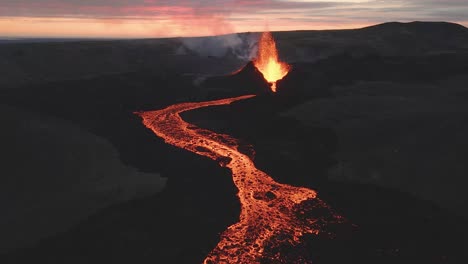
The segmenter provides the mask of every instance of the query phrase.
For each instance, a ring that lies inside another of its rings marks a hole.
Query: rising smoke
[[[259,34],[257,33],[236,33],[234,34],[222,35],[218,36],[208,37],[182,38],[181,40],[183,48],[191,51],[203,56],[221,57],[232,56],[243,61],[249,61],[253,59],[257,53]]]

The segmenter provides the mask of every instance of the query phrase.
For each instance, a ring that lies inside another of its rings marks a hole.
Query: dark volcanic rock
[[[304,244],[277,249],[272,247],[272,253],[281,252],[303,264],[307,259],[320,264],[345,263],[466,263],[467,241],[466,221],[419,198],[391,189],[370,185],[332,182],[326,173],[337,163],[336,153],[344,145],[338,138],[340,131],[323,121],[352,121],[343,135],[366,137],[367,146],[356,140],[350,156],[359,156],[366,146],[376,150],[362,159],[364,168],[375,166],[375,157],[383,153],[388,167],[393,166],[395,149],[388,130],[390,126],[399,131],[408,124],[414,126],[419,124],[407,118],[422,108],[412,108],[425,101],[411,100],[414,93],[427,99],[430,92],[434,94],[427,117],[431,124],[429,132],[400,135],[412,145],[414,138],[426,137],[428,141],[447,142],[431,136],[448,126],[462,136],[466,116],[452,103],[468,97],[465,86],[453,89],[453,97],[447,97],[447,86],[419,89],[408,89],[421,83],[432,84],[436,81],[467,73],[467,29],[458,25],[443,23],[392,23],[363,29],[338,31],[304,31],[275,33],[281,58],[293,65],[291,72],[278,83],[278,93],[272,93],[262,76],[251,62],[235,74],[208,78],[199,86],[193,85],[200,72],[204,76],[215,74],[227,65],[228,60],[211,58],[200,59],[193,54],[168,56],[165,46],[151,52],[138,45],[122,59],[111,59],[120,52],[95,52],[102,44],[74,44],[61,52],[54,46],[50,52],[48,47],[2,46],[0,52],[7,61],[4,68],[5,83],[40,79],[42,84],[1,92],[0,101],[10,106],[67,120],[94,134],[105,138],[115,146],[123,163],[149,173],[159,173],[168,179],[167,189],[155,196],[128,202],[103,210],[66,232],[47,239],[30,249],[21,249],[0,257],[0,263],[28,263],[41,261],[47,263],[200,263],[218,241],[220,233],[239,218],[239,204],[230,173],[214,161],[168,145],[143,126],[134,111],[159,109],[178,102],[206,100],[248,94],[259,94],[253,98],[227,106],[208,108],[184,113],[183,118],[193,124],[243,140],[241,151],[255,157],[256,166],[279,182],[316,189],[320,198],[357,227],[352,233],[328,226],[337,235],[333,240],[323,236],[306,236]],[[429,163],[437,164],[445,178],[443,182],[435,184],[423,179],[427,190],[456,190],[455,186],[465,186],[458,176],[450,176],[449,167],[438,158],[433,143],[413,146],[428,156],[407,155],[409,162],[425,162],[416,169],[425,169]],[[317,116],[317,122],[302,123],[286,113],[287,109],[333,93],[333,97],[326,98],[332,105],[300,109],[301,116]],[[66,67],[70,62],[53,58],[68,58],[76,46],[93,48],[90,56],[70,56],[81,59],[72,67]],[[373,105],[385,105],[386,101],[402,112],[389,124],[389,112]],[[463,158],[467,152],[439,151],[444,159],[449,159],[457,153]],[[371,114],[375,114],[380,130],[372,130]],[[374,82],[368,87],[347,88],[364,81]],[[30,54],[43,54],[51,59],[39,60]],[[451,108],[432,107],[445,100]],[[55,73],[70,80],[57,82],[56,76],[47,72]],[[458,115],[447,123],[445,112]],[[463,161],[457,164],[460,171],[467,172]],[[460,142],[451,141],[454,148],[462,149]],[[413,181],[417,178],[409,174],[403,180]],[[402,94],[394,89],[401,83],[408,85],[400,88]],[[143,62],[126,63],[126,57]],[[369,137],[364,132],[372,135],[382,133],[382,137]],[[77,71],[90,65],[95,65],[87,71]],[[261,199],[276,199],[267,193]],[[437,192],[441,198],[447,198],[445,192]],[[33,63],[29,61],[44,61],[47,65]],[[217,71],[206,71],[214,64]]]
[[[262,73],[255,67],[253,62],[250,62],[237,72],[235,72],[231,75],[225,76],[218,76],[210,78],[204,82],[204,87],[208,89],[212,89],[224,91],[232,91],[239,95],[248,94],[264,94],[270,92],[270,87],[263,77]]]
[[[279,96],[288,98],[289,102],[291,99],[288,97],[293,97],[300,98],[305,96],[310,97],[317,97],[326,96],[330,95],[328,87],[322,77],[319,71],[311,71],[310,65],[298,64],[293,64],[290,72],[281,80],[277,81],[278,93]]]

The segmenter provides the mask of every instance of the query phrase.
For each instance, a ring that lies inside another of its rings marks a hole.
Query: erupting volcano
[[[264,32],[261,36],[258,46],[258,52],[257,57],[254,61],[254,64],[258,70],[262,73],[266,81],[271,84],[271,89],[274,93],[277,90],[276,83],[279,79],[280,80],[286,76],[290,70],[290,66],[286,63],[279,61],[278,50],[277,52],[276,44],[272,35],[270,32]]]
[[[317,198],[315,190],[278,183],[266,173],[256,168],[252,158],[238,150],[241,145],[238,140],[228,135],[222,134],[199,128],[182,120],[180,113],[198,108],[230,104],[236,101],[254,97],[254,94],[239,97],[203,102],[192,102],[176,104],[161,110],[137,113],[143,120],[143,124],[167,143],[210,158],[219,162],[220,166],[229,168],[232,172],[233,181],[238,190],[237,195],[240,201],[241,207],[239,222],[228,227],[221,235],[219,243],[204,260],[204,264],[229,263],[255,264],[260,263],[310,263],[301,256],[293,256],[286,254],[282,251],[285,247],[293,247],[299,244],[304,234],[313,234],[332,235],[327,231],[326,226],[331,223],[342,223],[342,218],[331,210],[324,202]],[[270,33],[264,33],[261,38],[258,57],[255,62],[255,66],[262,72],[265,78],[271,85],[272,90],[276,92],[276,81],[282,79],[290,69],[289,65],[278,61],[278,56],[275,44]]]

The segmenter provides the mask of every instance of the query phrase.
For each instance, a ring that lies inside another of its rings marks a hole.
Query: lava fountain
[[[286,63],[279,60],[278,52],[276,46],[275,40],[270,32],[264,32],[261,36],[258,47],[257,57],[254,61],[255,66],[263,75],[265,79],[271,86],[271,90],[275,93],[277,89],[276,82],[280,80],[286,76],[290,70],[291,66]]]

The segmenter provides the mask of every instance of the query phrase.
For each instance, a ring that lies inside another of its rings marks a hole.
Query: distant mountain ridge
[[[233,71],[246,61],[246,57],[239,57],[243,49],[251,49],[255,46],[251,42],[257,33],[239,33],[237,39],[233,34],[208,38],[216,38],[216,42],[210,41],[210,49],[215,49],[217,45],[229,52],[223,52],[218,56],[210,56],[192,47],[188,46],[184,38],[127,40],[41,42],[29,43],[23,42],[19,43],[4,41],[0,48],[0,70],[3,74],[0,78],[0,90],[39,83],[88,78],[105,75],[146,70],[154,71],[158,74],[168,71],[194,75],[217,75]],[[449,53],[468,52],[468,29],[458,24],[445,22],[412,22],[408,23],[390,22],[358,29],[340,30],[323,30],[274,32],[281,58],[289,63],[312,62],[337,54],[346,53],[356,56],[376,55],[381,56],[420,56]],[[193,63],[199,65],[194,73]]]
[[[468,34],[468,28],[467,28],[460,24],[449,22],[430,22],[415,21],[411,22],[387,22],[366,27],[361,29],[389,29],[394,28],[417,29],[426,29],[430,28],[434,29],[435,28],[449,30],[456,30],[463,31]]]
[[[275,34],[278,40],[279,49],[288,60],[297,62],[321,59],[339,53],[347,53],[359,56],[371,54],[382,56],[421,56],[433,54],[464,52],[468,52],[468,28],[458,24],[445,22],[412,22],[406,23],[392,22],[357,29],[341,30],[303,31],[279,32]],[[284,51],[290,50],[289,54]]]

